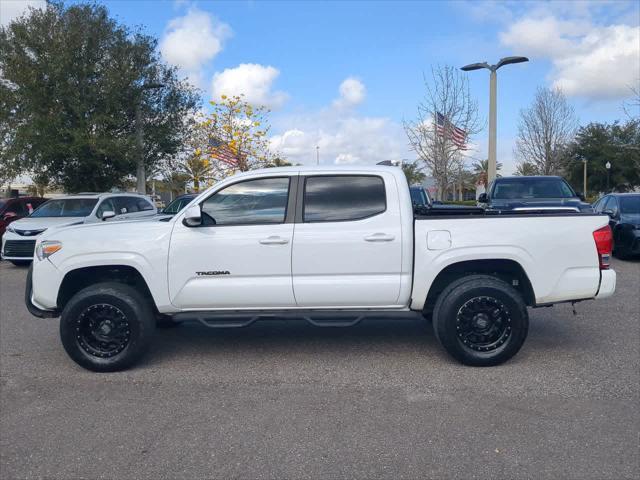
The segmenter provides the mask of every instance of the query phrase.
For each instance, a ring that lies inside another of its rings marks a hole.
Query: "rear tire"
[[[155,320],[150,303],[143,295],[131,286],[114,282],[91,285],[77,293],[69,300],[62,313],[60,323],[60,334],[63,346],[71,359],[81,366],[89,370],[99,372],[109,372],[127,369],[139,360],[149,345],[155,328]]]
[[[436,337],[448,353],[463,364],[474,366],[492,366],[500,364],[508,360],[518,352],[523,344],[528,332],[528,315],[526,305],[520,293],[504,281],[490,275],[469,275],[453,282],[441,293],[436,302],[433,314],[433,324]]]

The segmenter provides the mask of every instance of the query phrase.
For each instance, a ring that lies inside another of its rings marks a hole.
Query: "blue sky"
[[[144,26],[145,30],[159,38],[162,56],[202,89],[205,100],[223,93],[245,92],[248,98],[271,106],[272,146],[296,162],[315,163],[315,145],[320,145],[321,163],[373,163],[386,158],[414,158],[402,129],[402,120],[415,118],[417,104],[424,94],[423,75],[435,64],[461,65],[477,61],[495,62],[504,55],[528,55],[532,62],[501,68],[498,79],[498,152],[508,174],[514,169],[513,149],[519,111],[530,104],[537,86],[561,86],[575,109],[581,124],[625,118],[621,106],[640,77],[640,8],[637,2],[576,1],[568,2],[512,2],[472,1],[374,2],[162,1],[104,1],[113,15],[126,24]],[[470,72],[469,77],[472,95],[477,99],[482,120],[488,117],[488,71]],[[486,157],[486,128],[472,139],[477,148],[472,157]]]

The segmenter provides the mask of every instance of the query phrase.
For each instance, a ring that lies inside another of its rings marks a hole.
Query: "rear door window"
[[[322,222],[351,221],[358,220],[380,214],[386,210],[386,194],[383,178],[376,176],[354,175],[337,175],[333,176],[312,176],[306,178],[304,192],[303,222]]]

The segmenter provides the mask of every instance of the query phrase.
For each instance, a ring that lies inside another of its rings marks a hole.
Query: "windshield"
[[[75,198],[73,199],[67,199],[49,200],[34,211],[29,217],[85,217],[90,215],[97,202],[97,199],[79,198]]]
[[[620,196],[620,212],[627,214],[640,214],[640,195],[636,196]]]
[[[170,202],[168,206],[161,213],[168,214],[175,214],[182,210],[185,206],[191,202],[195,197],[184,197],[180,198],[177,198]]]
[[[564,180],[559,178],[539,177],[535,178],[500,179],[496,181],[491,198],[498,199],[537,199],[560,198],[573,198],[577,196]]]

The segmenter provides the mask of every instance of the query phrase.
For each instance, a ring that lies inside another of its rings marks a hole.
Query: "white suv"
[[[16,265],[25,265],[31,262],[33,255],[37,236],[50,228],[105,221],[113,221],[129,219],[137,219],[154,216],[157,212],[155,205],[149,198],[139,194],[131,193],[104,193],[98,194],[88,193],[70,195],[49,200],[43,204],[27,217],[13,222],[7,229],[2,240],[1,258],[10,261]]]

